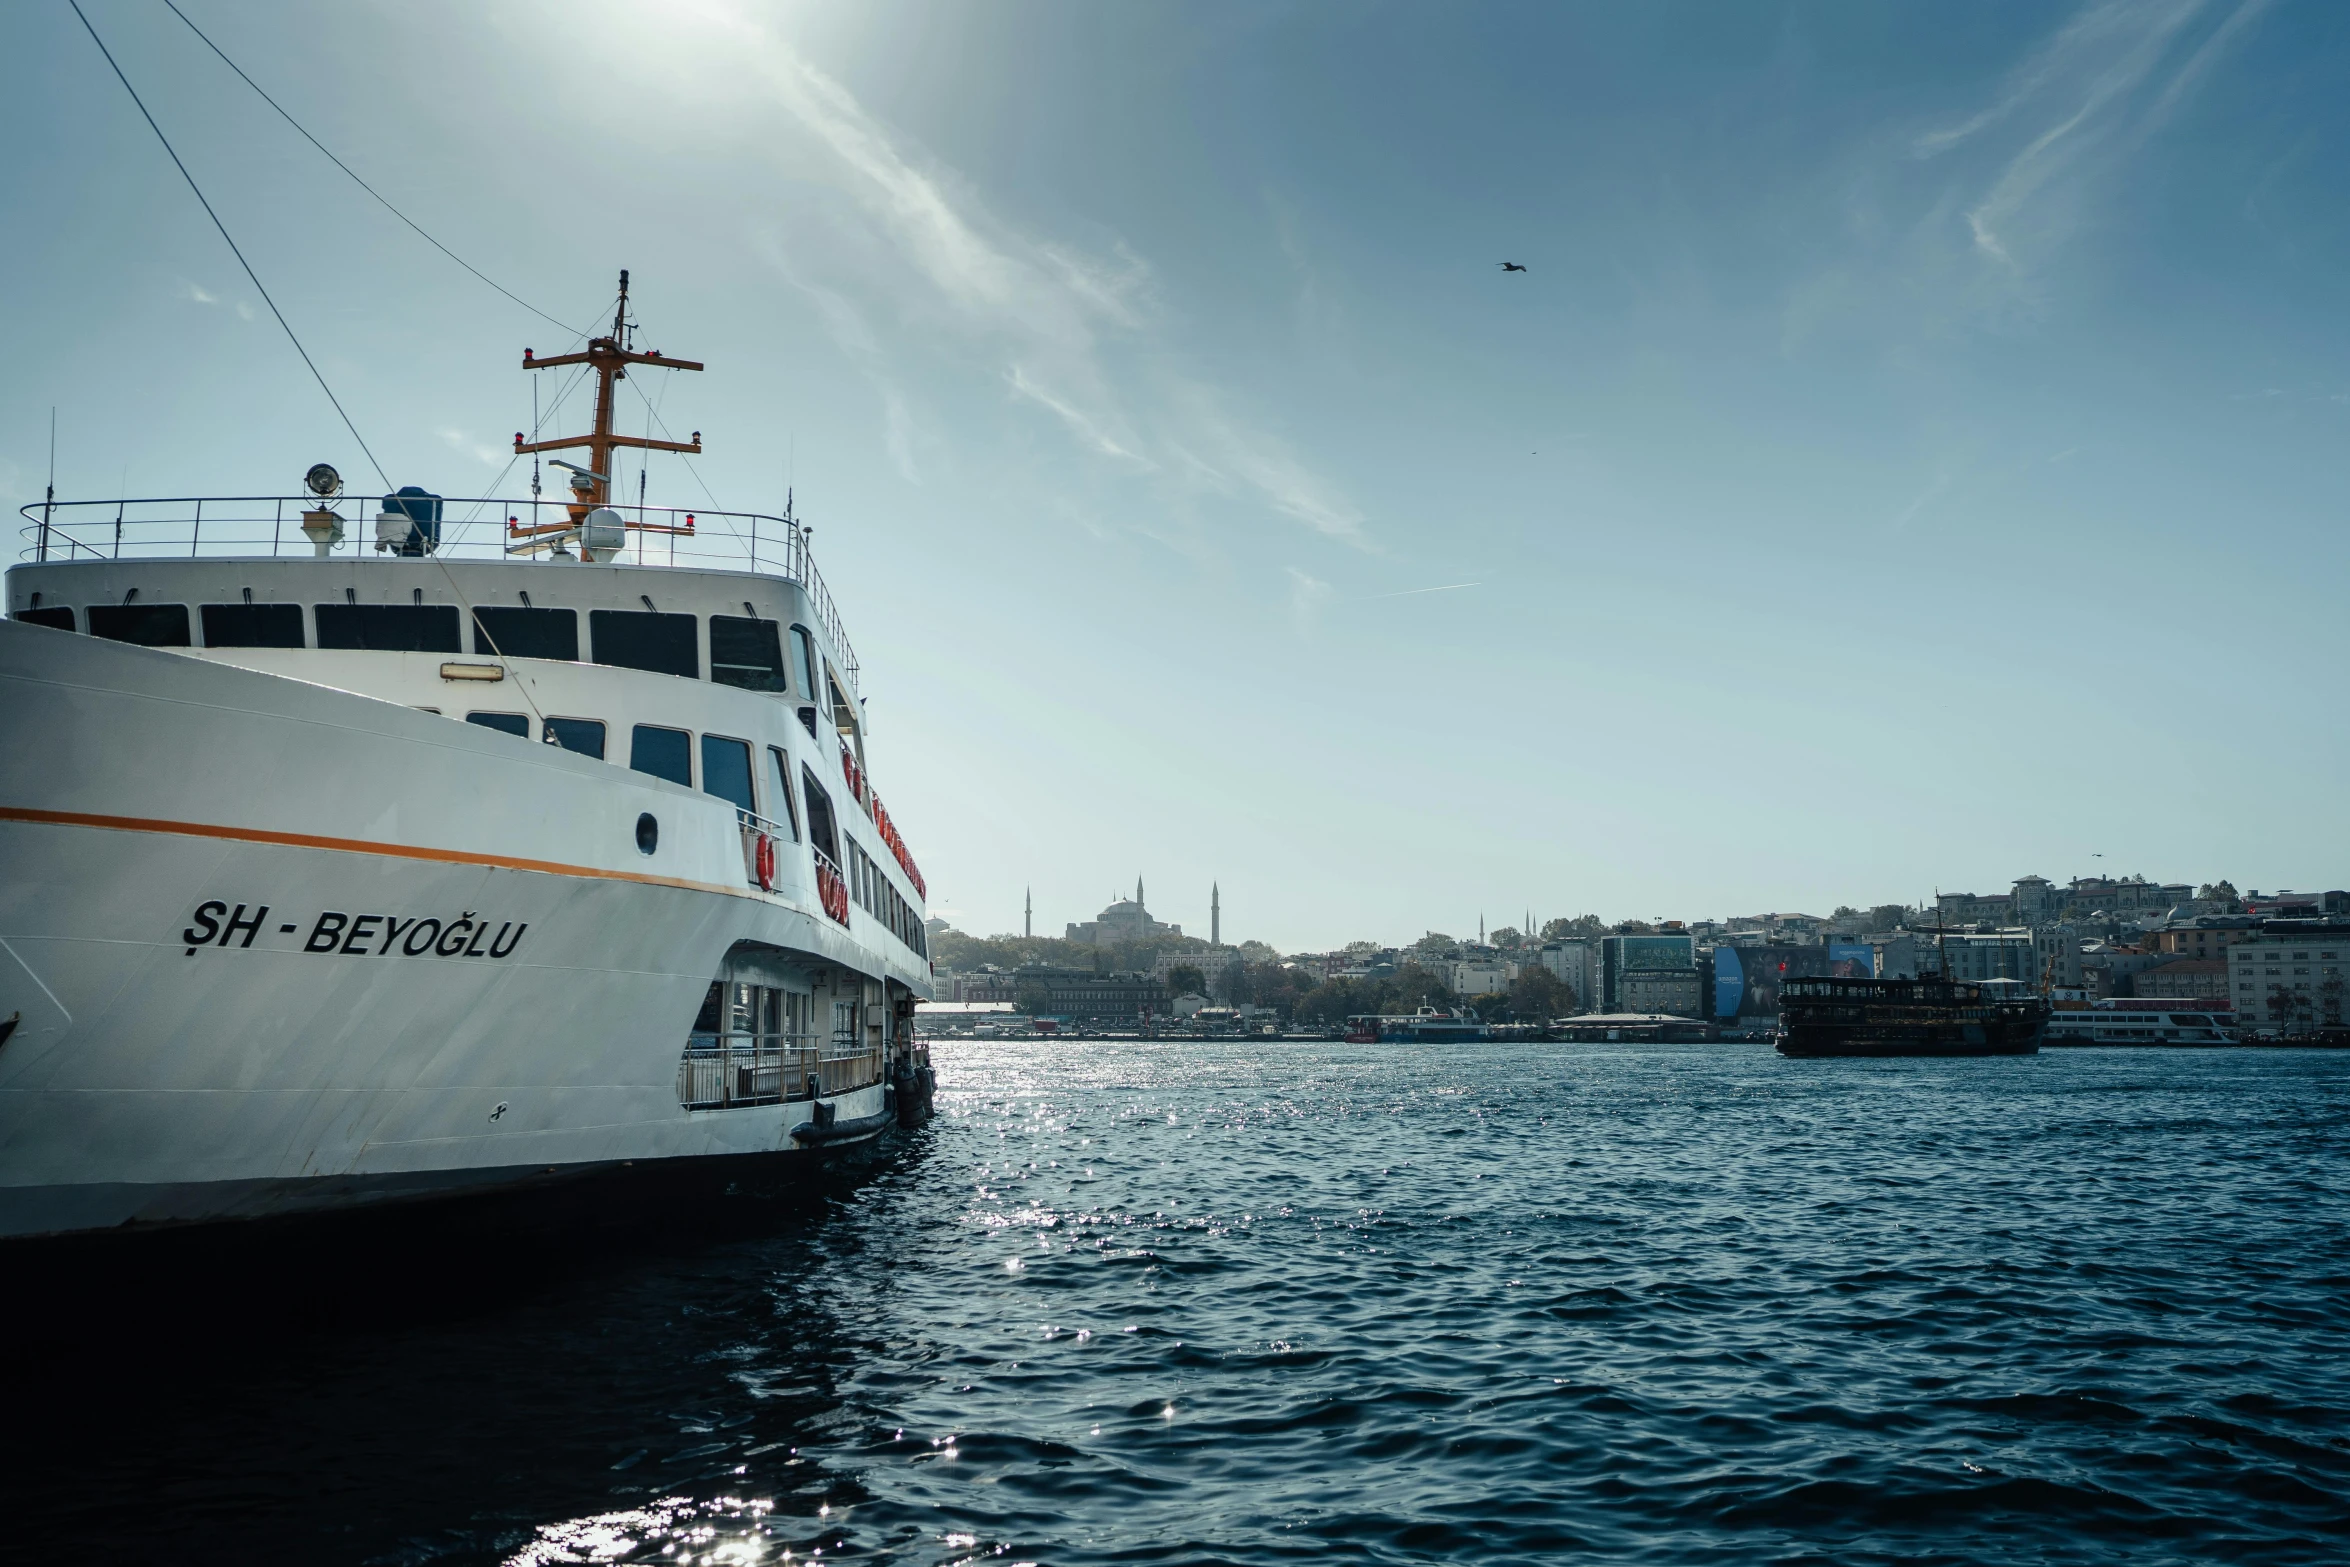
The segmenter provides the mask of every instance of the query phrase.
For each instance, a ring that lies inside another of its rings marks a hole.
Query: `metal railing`
[[[680,1062],[678,1092],[681,1105],[690,1110],[742,1107],[832,1097],[881,1082],[882,1052],[872,1049],[844,1050],[833,1040],[819,1044],[813,1035],[691,1034]]]
[[[317,548],[302,530],[303,513],[320,505],[314,496],[166,497],[162,498],[30,503],[22,507],[20,560],[28,562],[194,558],[309,558]],[[860,667],[830,592],[812,561],[808,528],[789,517],[714,509],[615,505],[624,520],[670,531],[629,531],[615,558],[626,564],[761,572],[787,579],[805,590],[816,618],[836,650],[853,692],[860,686]],[[503,560],[544,550],[549,542],[508,532],[568,521],[568,507],[558,501],[444,497],[434,556],[446,560]],[[328,548],[360,559],[376,553],[374,499],[346,495],[337,499],[346,536]]]

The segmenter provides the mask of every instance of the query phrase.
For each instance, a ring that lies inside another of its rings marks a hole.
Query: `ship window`
[[[798,815],[789,776],[789,761],[783,748],[770,746],[769,750],[774,775],[775,791],[774,805],[779,813],[778,819],[788,826],[793,842],[801,841]]]
[[[690,737],[686,731],[647,725],[636,725],[633,730],[630,768],[691,788]]]
[[[709,617],[711,681],[756,691],[789,693],[790,687],[782,659],[778,623],[771,620],[715,615]]]
[[[126,604],[113,606],[93,605],[87,611],[89,630],[94,636],[152,647],[182,647],[191,645],[189,616],[185,604]]]
[[[469,712],[465,718],[467,723],[491,729],[525,739],[529,736],[530,727],[528,718],[524,714],[489,712]]]
[[[577,611],[566,608],[487,606],[473,610],[473,653],[480,655],[578,661]]]
[[[745,741],[706,734],[701,737],[703,791],[733,802],[743,812],[757,815],[753,787],[751,749]]]
[[[828,794],[812,773],[803,767],[803,787],[808,817],[809,838],[813,845],[837,866],[840,862],[840,852],[837,846],[832,805]]]
[[[19,621],[67,631],[75,630],[74,611],[69,605],[52,607],[27,609],[16,611],[12,618]]]
[[[835,727],[845,734],[855,733],[858,729],[858,710],[845,694],[839,680],[827,667],[828,684],[833,711],[832,716]]]
[[[317,644],[321,649],[461,653],[458,613],[454,605],[395,605],[346,603],[315,605]]]
[[[599,720],[558,717],[549,717],[545,723],[545,734],[547,739],[567,750],[598,759],[604,759],[606,748],[606,724]]]
[[[798,672],[799,694],[812,701],[817,691],[814,670],[814,659],[810,634],[805,627],[794,625],[791,630],[796,667]]]
[[[700,671],[695,617],[689,614],[636,611],[598,610],[590,611],[594,663],[698,679]]]
[[[300,648],[306,646],[302,615],[299,605],[282,603],[249,604],[239,603],[201,604],[200,618],[207,647],[247,647]]]

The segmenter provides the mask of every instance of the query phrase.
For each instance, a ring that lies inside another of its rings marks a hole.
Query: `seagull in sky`
[[[1525,266],[1509,261],[1504,261],[1498,264],[1501,269],[1507,272],[1524,272],[1528,270]]]

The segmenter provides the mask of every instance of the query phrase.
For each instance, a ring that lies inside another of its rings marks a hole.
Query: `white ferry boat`
[[[0,1162],[0,1237],[284,1213],[471,1190],[637,1162],[807,1155],[927,1114],[931,1078],[910,1020],[930,991],[922,874],[872,786],[858,663],[793,517],[612,505],[615,450],[702,448],[614,433],[613,382],[633,368],[702,368],[626,346],[626,274],[612,335],[525,368],[579,367],[599,380],[593,433],[516,450],[585,449],[566,503],[444,501],[412,488],[353,509],[331,468],[313,468],[306,496],[32,505],[0,633]]]
[[[2052,1011],[2042,1043],[2046,1047],[2139,1045],[2160,1046],[2231,1045],[2238,1042],[2231,1014],[2196,1008],[2194,1003],[2181,1003],[2176,1011],[2163,1004],[2117,1006],[2110,999],[2086,1006]]]

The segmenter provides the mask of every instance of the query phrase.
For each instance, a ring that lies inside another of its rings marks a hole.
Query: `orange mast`
[[[687,443],[629,436],[615,431],[615,382],[625,377],[627,365],[640,364],[675,370],[702,371],[703,363],[667,357],[659,352],[639,353],[625,348],[629,272],[624,268],[619,275],[619,298],[610,336],[591,339],[584,351],[539,360],[528,347],[523,353],[523,368],[531,370],[587,364],[599,378],[593,432],[579,436],[528,442],[520,431],[513,440],[516,455],[586,446],[590,452],[589,493],[580,499],[586,504],[575,509],[574,525],[588,506],[608,505],[612,497],[612,457],[616,448],[629,448],[699,454],[703,449],[698,429]],[[562,526],[527,530],[509,527],[514,535],[565,531]]]

